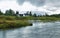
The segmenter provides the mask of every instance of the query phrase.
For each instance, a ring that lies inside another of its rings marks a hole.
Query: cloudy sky
[[[0,9],[4,12],[6,10],[11,9],[15,11],[18,11],[16,10],[21,11],[38,11],[47,12],[49,14],[56,14],[54,13],[59,14],[60,12],[60,0],[0,0]]]

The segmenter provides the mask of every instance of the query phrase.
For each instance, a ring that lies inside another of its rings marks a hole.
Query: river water
[[[31,23],[33,23],[33,25],[31,26],[29,26],[16,29],[10,30],[4,30],[6,31],[1,30],[0,33],[0,38],[60,38],[60,22],[40,22],[36,21]]]

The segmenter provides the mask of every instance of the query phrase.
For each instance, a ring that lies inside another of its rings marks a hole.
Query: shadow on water
[[[0,38],[60,38],[60,22],[43,22],[35,21],[33,22],[32,20],[33,26],[29,26],[16,29],[10,30],[5,30],[3,31],[4,30],[0,31]]]

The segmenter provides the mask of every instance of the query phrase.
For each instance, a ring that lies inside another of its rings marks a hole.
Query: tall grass
[[[4,29],[13,28],[23,27],[31,25],[33,25],[27,21],[30,20],[35,20],[48,21],[58,21],[59,20],[60,22],[60,18],[54,17],[37,17],[27,16],[23,17],[11,16],[3,16],[5,15],[2,16],[1,14],[0,19],[0,29]]]
[[[28,26],[33,25],[27,21],[29,20],[25,20],[20,17],[18,18],[15,16],[0,16],[0,29],[4,29],[15,28]],[[23,16],[23,18],[24,18],[24,17]]]

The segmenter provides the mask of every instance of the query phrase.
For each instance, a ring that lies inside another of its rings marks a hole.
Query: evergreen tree
[[[46,12],[45,15],[45,16],[49,16]]]
[[[3,15],[3,13],[0,9],[0,15]]]
[[[16,14],[14,15],[19,16],[19,11],[16,11]]]
[[[37,17],[36,13],[35,12],[33,16],[36,17]]]
[[[28,16],[29,16],[29,11],[28,11],[23,15]]]
[[[16,11],[16,15],[20,14],[19,13],[19,11]]]
[[[9,9],[10,10],[6,10],[5,15],[13,15],[11,16],[15,15],[15,12],[13,10]]]
[[[31,10],[29,16],[32,16],[32,13]]]

